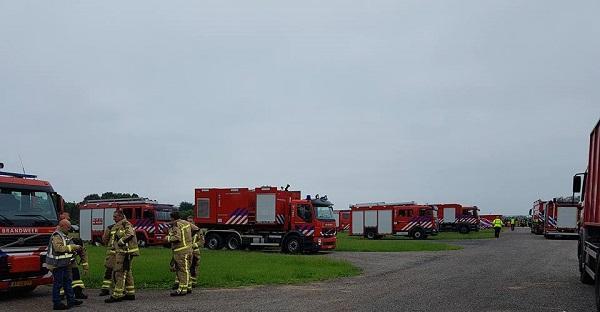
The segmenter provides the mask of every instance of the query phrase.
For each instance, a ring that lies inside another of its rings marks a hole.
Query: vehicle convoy
[[[480,228],[483,229],[488,229],[493,227],[492,223],[494,219],[498,218],[501,219],[502,219],[503,216],[501,215],[489,214],[485,215],[479,215],[480,219]]]
[[[333,205],[326,196],[302,199],[300,191],[278,190],[277,187],[264,186],[252,189],[244,188],[199,188],[195,190],[195,198],[194,221],[199,227],[207,229],[205,236],[205,246],[210,249],[220,249],[224,247],[233,250],[246,248],[279,247],[285,253],[299,253],[305,251],[312,251],[333,250],[336,246],[336,225],[333,213]]]
[[[578,236],[577,225],[577,220],[580,209],[580,204],[571,200],[566,201],[564,200],[555,198],[551,201],[546,202],[544,205],[544,212],[545,218],[543,232],[545,238],[559,237],[574,236]]]
[[[122,210],[129,222],[134,226],[138,243],[141,248],[150,245],[162,245],[167,244],[166,238],[168,234],[168,224],[170,221],[170,213],[178,209],[172,205],[166,204],[160,204],[155,201],[144,198],[128,198],[124,199],[88,200],[79,205],[80,213],[80,236],[82,240],[96,243],[100,243],[105,228],[113,224],[113,214],[116,209]]]
[[[361,235],[369,239],[379,239],[386,235],[408,236],[417,239],[424,239],[431,235],[436,235],[438,231],[438,223],[434,206],[426,205],[419,205],[414,202],[392,203],[377,202],[375,203],[366,203],[351,205],[351,235]]]
[[[480,218],[478,214],[479,209],[475,206],[469,207],[464,207],[459,204],[436,204],[437,212],[437,217],[440,223],[439,228],[440,231],[457,231],[461,233],[466,234],[472,231],[478,231],[480,226]]]
[[[49,240],[58,223],[58,216],[63,210],[64,203],[62,197],[54,191],[49,182],[37,179],[35,175],[6,172],[0,172],[0,291],[16,290],[21,291],[31,291],[37,286],[53,283],[51,274],[45,266],[45,262]],[[0,162],[0,170],[5,166]]]
[[[597,309],[600,312],[600,204],[600,120],[590,134],[589,153],[588,164],[586,173],[576,175],[573,180],[573,193],[581,193],[580,198],[583,202],[583,219],[580,223],[578,249],[580,281],[587,284],[595,284],[595,298]]]
[[[540,235],[544,233],[544,227],[546,222],[545,211],[546,201],[538,200],[533,203],[533,207],[529,210],[529,214],[531,217],[531,224],[530,229],[532,234]]]
[[[351,210],[334,210],[334,217],[336,221],[336,228],[338,232],[344,231],[348,231],[350,228],[351,214]]]

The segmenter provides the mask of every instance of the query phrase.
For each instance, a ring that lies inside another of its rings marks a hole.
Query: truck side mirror
[[[579,175],[577,175],[573,177],[573,193],[578,193],[581,191],[582,181],[581,176]]]

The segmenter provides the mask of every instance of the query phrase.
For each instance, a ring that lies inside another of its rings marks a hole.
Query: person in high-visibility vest
[[[514,231],[515,227],[515,218],[511,218],[510,223],[511,231]]]
[[[495,232],[495,238],[499,238],[503,223],[501,219],[498,217],[496,217],[492,222]]]

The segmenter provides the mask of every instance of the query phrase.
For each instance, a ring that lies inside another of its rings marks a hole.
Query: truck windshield
[[[317,219],[322,220],[335,220],[333,212],[333,207],[329,206],[330,207],[317,207],[315,208],[317,213]]]
[[[0,188],[0,213],[3,217],[0,220],[0,224],[7,226],[53,226],[58,223],[55,203],[51,194],[45,191],[23,190]]]

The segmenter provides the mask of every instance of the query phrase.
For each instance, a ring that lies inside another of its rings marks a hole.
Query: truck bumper
[[[578,237],[579,235],[579,233],[575,232],[556,232],[552,231],[554,232],[546,232],[544,235],[544,236],[549,237]]]
[[[305,250],[314,251],[321,251],[334,250],[336,246],[336,242],[337,240],[335,236],[331,237],[315,237],[311,242],[310,246],[305,246]]]
[[[52,284],[53,280],[51,273],[49,273],[43,276],[27,278],[10,280],[4,280],[0,281],[0,292],[7,291],[24,287],[34,287],[44,285]]]

